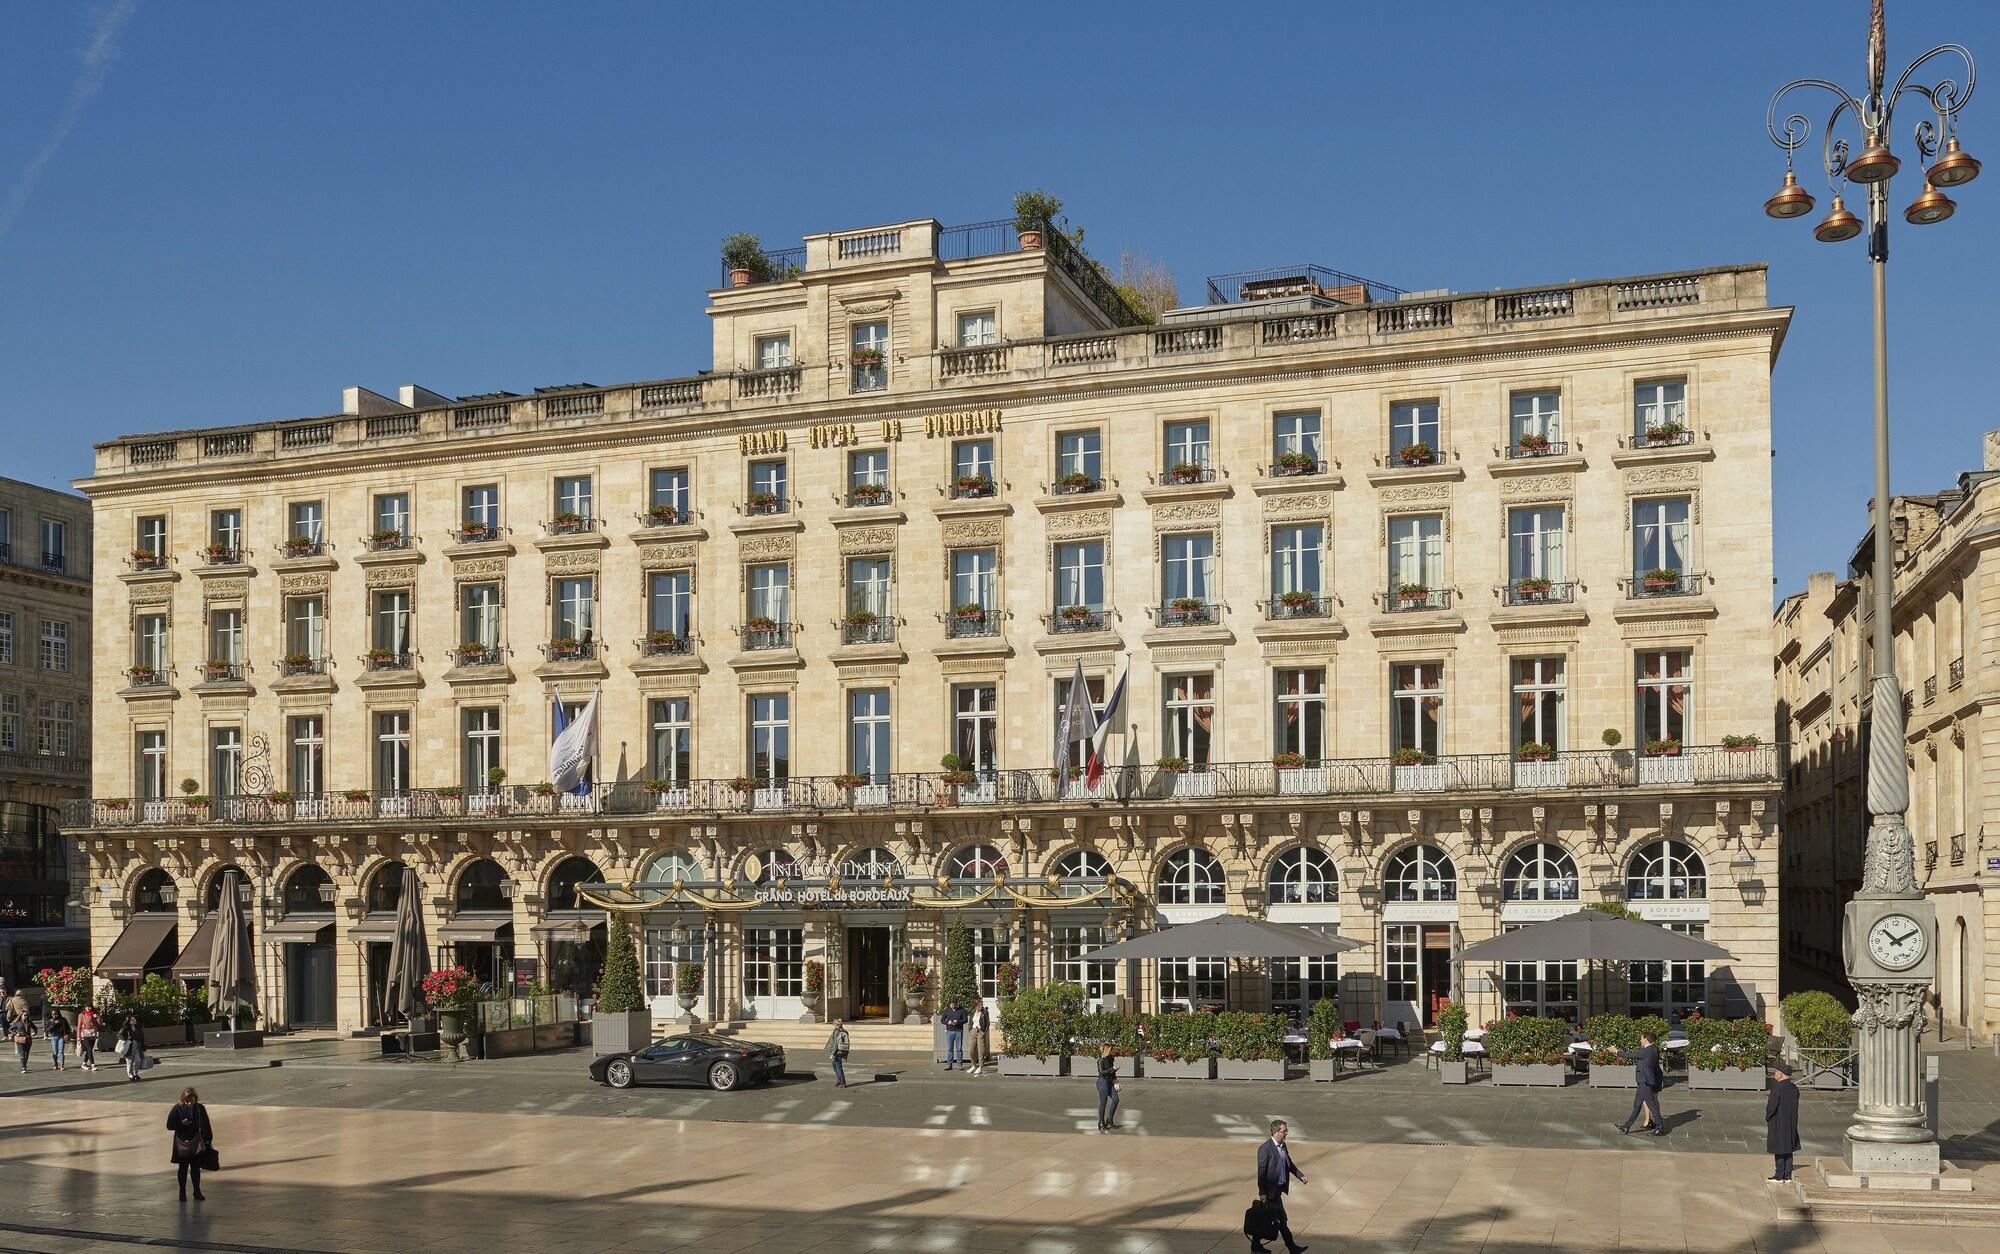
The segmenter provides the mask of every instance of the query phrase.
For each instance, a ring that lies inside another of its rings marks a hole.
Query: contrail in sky
[[[0,211],[0,241],[8,235],[35,188],[43,172],[78,123],[86,106],[102,87],[119,53],[117,40],[138,6],[138,0],[118,0],[99,17],[81,57],[81,71],[74,84],[65,108],[43,144],[16,179]]]

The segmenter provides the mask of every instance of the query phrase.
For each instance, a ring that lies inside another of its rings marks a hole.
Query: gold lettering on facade
[[[739,434],[739,452],[744,455],[759,455],[783,452],[787,450],[787,433],[781,430]]]
[[[809,442],[811,448],[843,447],[857,443],[859,437],[854,423],[828,423],[814,425],[808,428]]]
[[[982,410],[958,412],[925,416],[925,429],[927,438],[962,436],[997,433],[1001,430],[1002,414],[1000,410]]]
[[[886,442],[899,442],[902,437],[902,421],[898,419],[883,419],[881,423],[881,438]]]

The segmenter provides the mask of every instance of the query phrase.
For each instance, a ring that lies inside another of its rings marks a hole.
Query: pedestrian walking
[[[973,1076],[981,1075],[988,1064],[989,1054],[988,1046],[989,1018],[988,1009],[982,999],[972,1010],[968,1026],[969,1038],[969,1071]]]
[[[1103,1131],[1116,1127],[1115,1116],[1120,1102],[1117,1069],[1117,1061],[1110,1044],[1100,1044],[1097,1062],[1098,1130]]]
[[[95,1053],[97,1041],[101,1030],[101,1021],[93,1007],[84,1006],[79,1013],[77,1028],[77,1040],[82,1070],[93,1073],[97,1068]]]
[[[828,1057],[836,1078],[836,1087],[842,1088],[848,1087],[844,1072],[844,1064],[851,1047],[850,1036],[843,1019],[837,1017],[833,1022],[832,1030],[825,1046]]]
[[[44,1030],[49,1040],[53,1066],[56,1071],[64,1071],[66,1046],[72,1030],[60,1010],[50,1007],[46,1012]]]
[[[1767,1182],[1790,1182],[1793,1177],[1794,1156],[1800,1146],[1798,1127],[1799,1090],[1792,1078],[1792,1069],[1789,1064],[1781,1062],[1772,1066],[1773,1082],[1768,1092],[1765,1116],[1767,1127],[1767,1151],[1774,1156],[1774,1172]]]
[[[128,1080],[138,1081],[146,1064],[145,1053],[145,1040],[142,1026],[135,1014],[128,1014],[120,1028],[118,1051],[125,1063]]]
[[[1301,1254],[1309,1247],[1296,1241],[1289,1227],[1284,1202],[1292,1178],[1307,1184],[1307,1176],[1293,1163],[1287,1147],[1288,1125],[1284,1119],[1272,1120],[1270,1138],[1259,1146],[1257,1161],[1257,1182],[1259,1197],[1270,1210],[1272,1219],[1290,1254]],[[1257,1254],[1265,1254],[1268,1248],[1263,1241],[1252,1235],[1249,1248]]]
[[[24,999],[17,994],[6,1002],[6,1032],[17,1051],[21,1073],[26,1075],[29,1071],[33,1031],[32,1019]]]
[[[948,1005],[940,1020],[945,1029],[947,1059],[945,1063],[945,1069],[952,1070],[963,1062],[964,1032],[968,1019],[967,1013],[955,997]]]
[[[172,1135],[171,1161],[176,1165],[180,1200],[187,1200],[191,1176],[194,1197],[197,1201],[206,1200],[200,1184],[204,1156],[212,1153],[213,1133],[208,1113],[192,1086],[182,1089],[178,1103],[170,1108],[165,1125]]]
[[[1635,1093],[1633,1105],[1625,1121],[1617,1126],[1621,1133],[1630,1134],[1635,1120],[1642,1120],[1640,1130],[1650,1127],[1654,1136],[1666,1136],[1663,1118],[1660,1111],[1658,1094],[1664,1079],[1658,1047],[1651,1033],[1641,1032],[1641,1048],[1634,1057]]]

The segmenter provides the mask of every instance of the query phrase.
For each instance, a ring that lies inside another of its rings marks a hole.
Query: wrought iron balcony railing
[[[999,635],[999,615],[993,611],[983,609],[977,613],[954,611],[946,617],[946,636],[953,639],[987,637]]]
[[[1215,603],[1187,598],[1182,598],[1167,603],[1159,607],[1157,620],[1162,627],[1178,627],[1215,625],[1220,619],[1221,607]]]
[[[849,617],[841,623],[842,643],[850,645],[892,643],[896,640],[896,625],[893,617],[886,615],[877,615],[864,618]]]
[[[1108,629],[1109,615],[1106,610],[1072,605],[1047,616],[1048,630],[1053,634],[1065,634],[1103,631]]]
[[[558,639],[541,645],[542,652],[547,662],[556,663],[593,661],[598,657],[598,642],[593,639]]]
[[[1516,579],[1500,588],[1504,604],[1511,606],[1524,606],[1557,603],[1571,603],[1574,599],[1576,584],[1572,581],[1546,579],[1538,577]]]
[[[1266,619],[1273,621],[1282,621],[1296,619],[1316,619],[1332,617],[1333,598],[1305,592],[1289,592],[1262,604]]]
[[[690,634],[667,631],[653,631],[636,643],[642,656],[651,657],[679,656],[692,653],[694,645]]]
[[[451,650],[454,666],[465,667],[495,666],[502,664],[504,657],[504,649],[496,643],[491,645],[475,643],[468,643]]]
[[[739,629],[741,648],[745,651],[773,650],[793,647],[793,623],[766,620],[746,624]]]
[[[1675,571],[1662,569],[1637,575],[1624,581],[1628,594],[1634,597],[1662,597],[1695,595],[1702,589],[1703,576],[1698,572]]]
[[[1388,612],[1410,612],[1428,610],[1445,610],[1450,608],[1452,594],[1450,589],[1402,585],[1385,591],[1382,597],[1383,609]]]
[[[1544,438],[1524,437],[1509,445],[1505,455],[1510,459],[1517,459],[1567,455],[1569,448],[1567,441],[1551,441]]]

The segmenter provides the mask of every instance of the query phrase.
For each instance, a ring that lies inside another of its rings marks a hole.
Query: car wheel
[[[740,1074],[736,1066],[729,1062],[718,1062],[710,1069],[709,1076],[710,1085],[714,1090],[726,1092],[737,1088],[740,1082]]]
[[[634,1084],[634,1071],[630,1060],[618,1059],[607,1065],[605,1074],[607,1083],[615,1089],[626,1089]]]

